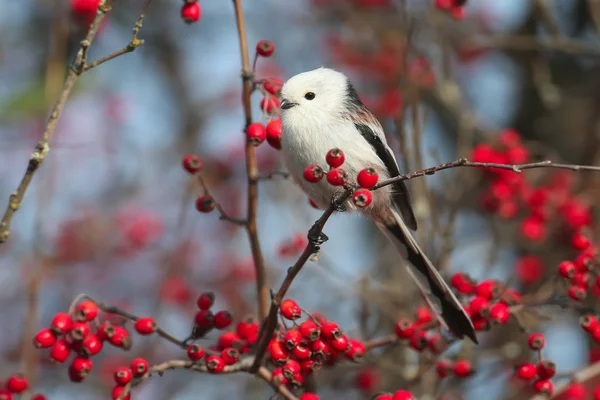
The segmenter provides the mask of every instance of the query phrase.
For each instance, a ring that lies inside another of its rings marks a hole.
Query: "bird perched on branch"
[[[344,187],[331,185],[325,179],[312,184],[303,178],[305,168],[312,164],[325,165],[327,151],[335,148],[341,149],[345,155],[344,168],[349,177],[354,177],[365,168],[373,168],[383,180],[400,175],[396,159],[386,140],[381,124],[361,101],[354,87],[345,75],[332,69],[320,68],[299,74],[289,79],[281,89],[282,122],[283,126],[282,149],[285,163],[293,179],[320,208],[327,208],[346,191]],[[434,309],[441,323],[460,339],[466,336],[477,343],[473,324],[454,294],[419,246],[410,231],[417,229],[417,224],[411,205],[409,193],[403,180],[373,191],[372,203],[364,208],[357,208],[352,201],[346,201],[342,206],[344,210],[358,211],[372,220],[417,272],[410,271],[429,303]],[[327,239],[312,237],[316,241]]]

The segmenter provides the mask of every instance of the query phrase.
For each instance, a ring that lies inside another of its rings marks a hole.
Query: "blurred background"
[[[153,0],[140,34],[145,45],[84,74],[78,81],[50,144],[51,150],[15,216],[9,241],[0,247],[1,380],[16,371],[25,373],[36,387],[53,399],[108,399],[114,369],[141,354],[153,363],[184,356],[176,346],[157,338],[136,336],[130,353],[108,348],[95,361],[93,373],[81,384],[70,383],[65,366],[49,364],[47,354],[31,347],[31,337],[59,311],[65,311],[79,292],[139,315],[153,315],[162,327],[181,339],[189,334],[198,294],[209,289],[217,294],[216,308],[231,310],[236,320],[256,312],[254,268],[246,233],[212,214],[199,214],[193,204],[202,188],[180,167],[183,156],[194,152],[205,159],[203,174],[213,194],[231,216],[244,217],[246,195],[239,47],[232,2],[201,1],[202,15],[198,23],[187,25],[180,19],[180,1]],[[405,172],[471,155],[476,144],[498,145],[498,134],[508,127],[519,132],[526,154],[516,160],[542,160],[597,165],[599,153],[600,80],[598,34],[600,27],[600,3],[592,0],[468,0],[462,21],[421,0],[246,0],[244,4],[250,53],[259,39],[275,41],[275,55],[258,61],[257,78],[285,78],[323,65],[341,70],[353,79],[365,103],[378,115]],[[532,190],[560,179],[586,221],[564,228],[560,215],[549,210],[542,216],[527,211],[521,192],[511,201],[499,201],[490,177],[476,170],[450,170],[410,183],[419,224],[418,239],[443,272],[468,272],[475,280],[498,279],[537,302],[550,290],[552,296],[566,293],[564,286],[554,285],[558,261],[576,255],[563,234],[583,228],[590,234],[597,209],[599,174],[530,170],[523,179]],[[28,159],[44,129],[48,112],[62,88],[65,71],[87,29],[90,15],[76,11],[68,0],[0,1],[0,198],[4,207],[25,171]],[[355,215],[335,215],[324,230],[330,238],[316,262],[307,265],[288,293],[306,310],[319,311],[340,324],[347,333],[366,340],[390,333],[397,318],[411,315],[420,301],[398,258],[375,228]],[[415,369],[433,359],[401,346],[375,350],[362,365],[346,364],[320,372],[313,383],[323,398],[366,399],[370,393],[406,387],[431,398],[529,398],[531,389],[511,379],[511,365],[530,356],[518,323],[510,323],[484,334],[481,347],[457,344],[448,351],[472,360],[479,373],[467,380],[411,378]],[[279,177],[260,183],[259,234],[268,269],[269,286],[276,289],[301,250],[309,227],[321,215],[292,183]],[[163,378],[155,377],[134,390],[134,399],[265,399],[271,395],[268,385],[245,374],[217,378],[188,371],[168,371]],[[594,359],[594,346],[577,325],[578,312],[535,304],[523,318],[526,328],[545,332],[549,342],[545,356],[555,361],[563,377]],[[145,0],[116,1],[89,53],[92,60],[126,46]],[[283,170],[278,151],[264,144],[257,149],[260,174]],[[254,118],[265,121],[259,109],[260,93],[254,93]]]

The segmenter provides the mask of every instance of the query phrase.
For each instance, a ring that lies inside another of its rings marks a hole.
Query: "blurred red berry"
[[[299,400],[320,400],[320,399],[316,394],[312,393],[305,393],[300,396]]]
[[[320,335],[320,329],[316,322],[310,319],[301,323],[299,327],[299,331],[304,338],[310,341],[316,340]]]
[[[280,311],[283,317],[289,320],[294,320],[300,318],[302,315],[302,311],[300,307],[294,300],[290,299],[286,299],[281,303],[280,307]]]
[[[447,377],[453,370],[453,365],[452,361],[445,359],[441,359],[443,360],[438,360],[436,363],[436,371],[439,377],[442,378]]]
[[[555,375],[556,371],[556,364],[553,362],[549,360],[543,360],[538,364],[536,369],[538,374],[539,378],[544,379],[549,379],[553,377]]]
[[[54,333],[51,329],[43,329],[38,332],[34,338],[33,342],[35,347],[40,348],[48,348],[52,346],[56,343],[56,337]]]
[[[536,217],[528,217],[522,221],[521,226],[521,232],[524,237],[532,241],[537,242],[543,240],[546,236],[546,228],[543,221]]]
[[[267,96],[261,100],[260,105],[261,110],[269,114],[273,114],[276,113],[280,106],[280,102],[276,98],[271,96]],[[266,130],[265,133],[266,135]]]
[[[212,196],[207,194],[203,195],[201,195],[197,198],[196,203],[196,208],[199,212],[204,213],[208,213],[212,211],[213,211],[216,205],[214,200]]]
[[[273,339],[269,344],[268,349],[272,361],[277,365],[283,365],[289,358],[289,353],[283,343],[277,340]]]
[[[490,312],[490,320],[500,324],[505,324],[508,320],[510,316],[510,312],[508,306],[503,303],[496,303],[491,307]]]
[[[84,357],[78,356],[73,359],[69,367],[69,375],[72,381],[76,382],[80,382],[85,379],[92,370],[93,366],[92,361],[88,357]]]
[[[269,145],[274,148],[280,150],[282,146],[281,139],[282,141],[282,124],[281,120],[277,119],[276,120],[272,120],[267,124],[266,131],[266,138]]]
[[[225,362],[221,357],[213,355],[206,358],[206,366],[209,372],[212,373],[219,373],[223,371],[225,367]]]
[[[515,273],[520,282],[524,284],[531,284],[536,282],[542,277],[543,271],[543,264],[541,260],[538,256],[528,255],[530,256],[523,256],[517,261]]]
[[[135,377],[140,377],[147,373],[149,368],[149,365],[147,361],[143,358],[136,358],[131,362],[130,367],[130,368],[132,372]]]
[[[413,400],[414,398],[413,394],[410,392],[406,390],[400,390],[395,392],[392,398],[394,400]]]
[[[185,2],[181,9],[181,17],[185,23],[189,24],[197,22],[201,16],[201,10],[200,5],[196,2],[189,3]]]
[[[558,266],[558,272],[561,277],[569,279],[571,278],[575,275],[576,271],[576,267],[574,263],[570,261],[562,261]]]
[[[330,340],[331,347],[340,352],[346,352],[349,346],[349,342],[347,337],[345,336],[347,335],[342,335],[338,337]]]
[[[266,128],[262,123],[258,122],[254,122],[249,125],[246,130],[246,134],[248,139],[252,144],[253,146],[257,146],[263,143],[267,137],[267,132]]]
[[[428,343],[427,338],[427,333],[424,331],[415,331],[411,337],[410,338],[409,342],[409,346],[413,349],[419,352],[423,351],[427,346]]]
[[[427,323],[433,321],[433,315],[431,311],[426,307],[422,306],[420,306],[416,308],[415,313],[416,323],[418,324],[422,324]]]
[[[198,172],[202,169],[204,164],[202,159],[200,156],[193,154],[184,157],[182,163],[184,169],[191,174],[194,174]]]
[[[415,327],[413,322],[409,320],[405,319],[403,319],[398,321],[395,327],[395,332],[398,338],[401,339],[406,339],[412,337],[414,332]]]
[[[347,359],[357,362],[361,361],[364,357],[366,353],[366,348],[363,342],[359,340],[355,339],[350,339],[348,348],[345,353]]]
[[[565,399],[570,400],[583,400],[587,398],[588,393],[586,387],[582,384],[578,382],[571,382],[568,386],[564,391],[562,395]]]
[[[227,348],[232,347],[239,349],[243,343],[242,339],[234,332],[229,331],[221,334],[217,342],[217,345],[220,350],[223,350]]]
[[[450,282],[453,288],[457,290],[460,294],[472,294],[475,290],[475,285],[469,276],[463,273],[455,273],[451,278]]]
[[[539,333],[532,333],[528,338],[528,346],[533,350],[541,350],[545,345],[545,338],[543,334]]]
[[[277,95],[278,93],[281,89],[283,85],[283,81],[281,79],[275,78],[269,78],[264,81],[263,86],[266,91],[273,95]]]
[[[479,316],[486,317],[489,315],[490,309],[489,301],[485,298],[480,296],[476,296],[471,300],[469,305],[472,313]]]
[[[152,317],[143,317],[136,320],[135,325],[134,325],[137,332],[141,335],[149,335],[155,332],[157,328],[157,325]]]
[[[539,379],[534,382],[533,387],[535,392],[543,394],[546,394],[547,396],[551,396],[553,391],[553,383],[549,380]]]
[[[233,321],[233,317],[231,313],[228,311],[224,310],[217,312],[214,316],[214,324],[215,328],[221,330],[226,328],[231,325]]]
[[[204,356],[205,355],[205,351],[203,347],[197,344],[193,344],[189,346],[188,345],[187,352],[188,358],[192,361],[197,361],[201,360]]]
[[[580,318],[580,325],[585,331],[589,333],[592,332],[599,326],[597,317],[595,315],[589,314],[590,315],[585,315]]]
[[[65,334],[69,332],[71,328],[72,324],[72,320],[69,314],[65,313],[57,313],[53,318],[51,322],[51,329],[57,334]]]
[[[295,347],[294,346],[291,352],[292,354],[296,359],[300,361],[308,359],[311,357],[312,353],[307,343],[303,341],[303,342],[298,343]],[[287,341],[286,344],[287,346]]]
[[[568,294],[571,299],[577,301],[583,301],[587,296],[587,291],[586,287],[578,285],[571,285],[568,290]]]
[[[89,333],[91,331],[87,322],[81,322],[77,321],[79,322],[73,322],[71,329],[69,333],[70,337],[75,341],[79,341],[85,339]]]
[[[258,42],[256,46],[256,50],[257,54],[263,57],[269,57],[273,54],[275,50],[275,46],[273,42],[266,40],[262,40]]]
[[[285,345],[288,350],[292,350],[294,348],[299,345],[302,340],[302,335],[300,331],[296,329],[289,329],[286,333],[283,338]]]
[[[196,302],[197,305],[200,310],[207,310],[211,308],[214,303],[215,297],[214,293],[212,292],[203,292],[198,298]]]
[[[71,353],[71,348],[70,344],[66,341],[62,339],[55,341],[50,350],[50,356],[55,362],[61,363],[67,360]]]
[[[517,367],[515,372],[517,376],[517,377],[523,380],[530,380],[535,378],[537,374],[536,367],[533,363],[523,363]]]
[[[115,386],[112,391],[112,399],[115,400],[130,400],[131,398],[131,394],[129,391],[125,396],[124,393],[127,387],[123,386]]]
[[[572,247],[576,250],[582,251],[585,250],[591,246],[592,242],[590,238],[585,234],[579,231],[574,233],[571,239],[571,243]]]
[[[364,392],[369,393],[373,392],[377,388],[379,381],[379,374],[376,368],[368,367],[364,367],[359,370],[355,378],[357,388]]]
[[[472,365],[468,360],[462,359],[461,360],[457,360],[454,365],[453,370],[454,374],[458,377],[466,377],[472,374],[473,370]]]
[[[27,379],[21,374],[10,375],[5,384],[6,389],[7,389],[12,393],[18,394],[23,392],[27,389],[29,385]]]
[[[236,363],[239,359],[240,358],[240,354],[238,350],[234,348],[227,348],[222,351],[220,355],[221,359],[225,362],[226,365],[232,365]]]

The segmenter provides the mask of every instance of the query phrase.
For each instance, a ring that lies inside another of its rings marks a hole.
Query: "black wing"
[[[388,146],[385,145],[380,137],[374,133],[370,126],[364,124],[355,122],[354,124],[363,137],[371,146],[388,170],[390,177],[394,177],[400,175],[400,171],[395,159]],[[411,205],[410,195],[404,181],[398,181],[392,185],[393,189],[392,199],[400,212],[403,220],[411,230],[417,230],[417,223]]]

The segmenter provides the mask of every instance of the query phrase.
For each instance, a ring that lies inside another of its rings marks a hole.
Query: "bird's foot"
[[[318,250],[320,246],[324,243],[329,240],[328,236],[322,232],[315,226],[313,226],[309,231],[307,237],[310,243]]]
[[[344,202],[340,202],[339,199],[334,196],[331,200],[330,204],[336,212],[343,212],[347,211],[346,204],[345,206]]]

